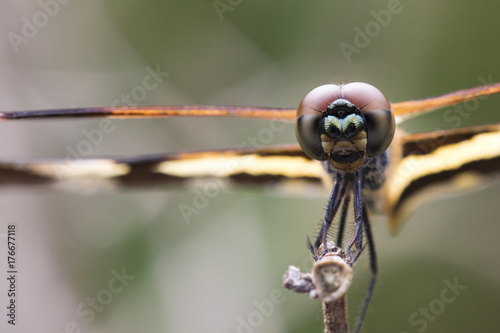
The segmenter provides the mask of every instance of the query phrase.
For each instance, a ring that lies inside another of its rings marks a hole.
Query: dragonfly
[[[56,185],[69,182],[75,184],[89,180],[105,182],[117,187],[162,186],[174,187],[215,178],[224,178],[234,184],[260,186],[321,185],[332,189],[322,226],[312,248],[316,261],[325,254],[317,252],[322,244],[325,249],[332,221],[338,222],[336,244],[342,246],[348,211],[354,212],[354,234],[345,247],[350,256],[350,265],[354,264],[367,246],[370,259],[371,279],[355,331],[359,332],[374,289],[378,268],[374,242],[370,227],[369,213],[385,213],[391,231],[398,230],[411,213],[426,201],[444,192],[475,187],[498,175],[500,168],[500,124],[495,124],[411,134],[406,133],[399,128],[405,121],[435,110],[500,92],[500,82],[425,99],[396,103],[390,103],[383,93],[367,83],[353,83],[324,85],[314,89],[305,96],[298,108],[281,108],[225,106],[96,107],[49,110],[0,112],[0,122],[99,117],[108,118],[213,117],[241,117],[295,121],[298,144],[273,146],[261,148],[241,148],[160,154],[119,158],[89,158],[82,160],[68,160],[0,161],[0,184],[4,186]],[[183,213],[190,214],[188,209]]]

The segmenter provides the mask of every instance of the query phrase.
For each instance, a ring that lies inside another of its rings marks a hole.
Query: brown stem
[[[347,297],[345,293],[343,296],[335,301],[329,302],[323,302],[322,304],[324,320],[325,328],[324,333],[349,333],[349,327],[347,305]]]

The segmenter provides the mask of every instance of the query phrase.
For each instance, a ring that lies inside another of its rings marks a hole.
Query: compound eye
[[[362,115],[365,120],[367,129],[367,145],[366,150],[368,156],[373,157],[382,154],[390,145],[394,136],[395,128],[395,119],[389,101],[380,90],[369,84],[358,82],[354,82],[341,86],[342,97],[350,101],[360,110]]]
[[[340,97],[340,85],[328,84],[317,87],[309,92],[302,100],[297,108],[295,130],[296,137],[303,151],[310,157],[317,160],[327,160],[328,156],[324,151],[322,146],[320,130],[320,123],[329,105]]]

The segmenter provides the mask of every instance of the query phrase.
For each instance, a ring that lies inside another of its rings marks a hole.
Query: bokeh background
[[[358,2],[346,1],[147,1],[74,1],[54,6],[58,2],[44,1],[53,15],[15,50],[11,33],[21,36],[26,20],[43,19],[42,6],[36,2],[4,2],[0,4],[2,46],[0,50],[0,109],[5,111],[107,105],[142,83],[149,67],[170,73],[157,88],[149,92],[140,105],[206,104],[280,106],[296,106],[305,93],[319,84],[341,81],[363,81],[376,85],[394,102],[432,96],[481,84],[480,77],[500,78],[499,51],[498,1],[411,0]],[[17,223],[19,276],[18,321],[15,327],[6,324],[6,317],[2,312],[0,326],[3,332],[67,332],[92,332],[322,332],[320,302],[283,291],[280,278],[289,264],[302,265],[307,262],[306,235],[314,235],[323,213],[328,193],[320,190],[305,197],[256,189],[224,190],[187,224],[179,211],[179,204],[192,204],[194,189],[141,189],[123,192],[92,186],[81,188],[0,188],[0,233],[6,233],[6,224]],[[396,238],[389,235],[383,216],[372,219],[381,272],[364,325],[364,332],[496,332],[500,322],[495,310],[500,300],[500,283],[498,206],[500,186],[494,184],[478,191],[453,195],[429,203],[412,216]],[[268,121],[224,119],[113,120],[116,129],[92,150],[92,156],[117,156],[238,146],[269,125]],[[98,120],[3,123],[0,132],[1,159],[62,158],[84,138],[81,131],[98,128]],[[76,313],[81,303],[97,296],[104,298],[115,269],[136,277],[119,293],[113,295],[94,318]],[[339,45],[355,45],[356,30],[376,23],[373,13],[392,8],[390,19],[348,60]],[[355,280],[349,294],[351,322],[357,317],[369,278],[366,257],[355,266]],[[491,97],[464,118],[462,126],[500,121],[498,97]],[[407,125],[406,129],[416,131],[454,127],[439,112]],[[466,286],[451,304],[440,302],[447,281]],[[292,124],[273,136],[272,144],[295,143]],[[282,290],[281,303],[263,312],[257,304],[266,304]],[[7,285],[2,277],[0,287],[1,308],[5,310]],[[6,250],[3,241],[0,253],[1,269],[5,272]],[[420,314],[431,306],[429,318]]]

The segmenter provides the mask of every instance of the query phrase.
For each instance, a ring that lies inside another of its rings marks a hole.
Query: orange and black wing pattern
[[[389,230],[396,232],[411,213],[427,201],[442,194],[475,188],[500,178],[500,124],[414,134],[397,133],[391,153],[391,163],[384,193],[385,203],[385,212],[389,219]]]
[[[381,195],[384,201],[383,210],[388,217],[389,227],[392,232],[397,232],[408,217],[426,202],[445,193],[476,188],[491,181],[496,178],[500,178],[500,124],[444,130],[415,134],[408,134],[398,129],[391,150],[391,165],[388,172],[387,182]],[[393,109],[398,123],[402,123],[406,119],[415,117],[445,107],[500,92],[500,83],[496,83],[488,85],[462,90],[436,97],[392,104]]]
[[[286,187],[292,190],[305,185],[321,186],[330,180],[318,161],[314,161],[304,154],[298,145],[287,145],[262,148],[231,149],[182,153],[172,153],[115,159],[87,159],[75,161],[59,160],[19,162],[0,161],[0,184],[4,186],[31,186],[39,184],[60,186],[87,187],[91,185],[114,188],[147,187],[177,188],[186,185],[201,186],[212,183],[228,185],[263,186]]]
[[[285,187],[289,192],[304,193],[310,191],[310,186],[324,185],[331,187],[331,181],[319,162],[312,160],[303,153],[298,145],[290,145],[264,148],[234,149],[181,153],[172,153],[115,159],[87,159],[79,161],[54,160],[48,161],[10,161],[0,160],[0,185],[9,186],[46,184],[75,187],[102,184],[113,188],[155,186],[170,188],[188,184],[199,186],[216,181],[229,185],[239,185]],[[444,192],[477,187],[500,174],[500,124],[416,134],[407,134],[398,129],[390,149],[391,163],[387,180],[382,193],[383,209],[388,216],[391,230],[397,230],[408,215],[428,200]],[[106,107],[0,113],[0,121],[14,121],[26,119],[47,119],[97,117],[120,118],[189,117],[238,117],[295,120],[295,109],[206,106],[159,106],[155,107]],[[433,110],[500,92],[500,84],[496,83],[427,99],[391,104],[398,123]]]

